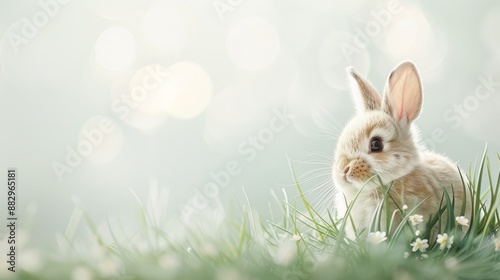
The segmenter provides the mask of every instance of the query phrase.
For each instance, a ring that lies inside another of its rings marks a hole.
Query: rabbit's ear
[[[409,124],[417,118],[420,112],[422,104],[422,89],[420,79],[416,67],[412,62],[407,61],[402,63],[393,70],[388,79],[384,93],[384,102],[381,109],[390,115],[400,124],[404,120],[404,124]]]
[[[351,88],[356,107],[358,114],[363,113],[367,111],[374,110],[379,110],[381,107],[381,98],[379,94],[375,88],[365,79],[352,67],[348,67],[347,69],[351,82]]]

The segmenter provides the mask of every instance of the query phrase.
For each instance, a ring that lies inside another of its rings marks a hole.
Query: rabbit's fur
[[[390,187],[390,193],[393,199],[389,199],[391,213],[406,204],[410,210],[419,203],[424,201],[413,214],[423,215],[422,230],[431,215],[437,214],[445,188],[450,196],[455,195],[455,216],[459,216],[464,196],[464,190],[460,173],[456,165],[445,157],[426,150],[419,145],[418,131],[412,124],[419,114],[422,106],[422,87],[416,67],[410,62],[404,62],[393,70],[388,78],[382,99],[374,87],[352,68],[347,68],[353,87],[353,95],[357,109],[357,114],[344,128],[339,138],[335,153],[332,173],[335,185],[338,190],[335,200],[335,206],[338,218],[343,218],[347,207],[355,198],[358,191],[362,188],[350,214],[357,230],[368,229],[377,206],[383,197],[383,192],[378,178],[368,180],[377,174],[385,186]],[[465,216],[470,219],[470,195],[466,190],[467,202]],[[396,225],[401,221],[402,214],[397,212],[393,219]],[[354,237],[353,227],[347,226],[347,236]],[[382,219],[383,226],[387,222],[383,214]],[[442,216],[445,221],[446,211]]]

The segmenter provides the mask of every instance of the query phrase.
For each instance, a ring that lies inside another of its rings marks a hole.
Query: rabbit
[[[460,214],[464,196],[466,196],[465,216],[470,219],[471,211],[471,201],[469,191],[464,192],[463,183],[467,184],[465,176],[462,176],[456,165],[444,156],[428,151],[419,144],[419,132],[413,123],[420,113],[422,105],[422,87],[417,69],[411,61],[405,61],[396,67],[389,75],[382,98],[374,87],[352,67],[347,68],[348,75],[352,83],[352,92],[357,113],[345,126],[339,137],[335,152],[332,173],[334,185],[338,189],[334,199],[334,207],[338,218],[345,218],[347,206],[354,200],[355,202],[350,213],[353,222],[346,223],[346,235],[350,238],[355,238],[353,223],[357,232],[368,230],[377,207],[383,196],[383,192],[380,183],[390,188],[390,212],[394,213],[392,231],[401,222],[403,215],[397,213],[405,204],[410,209],[423,202],[413,213],[423,215],[423,221],[418,228],[423,230],[430,217],[438,212],[445,188],[450,197],[455,196],[455,217]],[[385,228],[387,221],[384,207],[381,217],[382,228]],[[441,217],[445,221],[446,211]],[[436,226],[433,234],[437,234]],[[355,200],[358,191],[359,195]]]

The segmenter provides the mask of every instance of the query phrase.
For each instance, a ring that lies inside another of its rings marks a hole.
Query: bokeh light
[[[96,164],[104,164],[110,162],[115,159],[122,149],[124,141],[121,126],[107,116],[95,116],[86,121],[80,131],[77,144],[75,150],[83,157]]]
[[[130,86],[136,83],[139,85],[144,81],[140,79],[150,75],[147,69],[156,69],[153,67],[164,67],[157,65],[147,66],[139,70],[130,81],[125,79],[117,80],[112,87],[110,93],[111,108],[116,117],[130,126],[144,132],[149,131],[158,127],[168,118],[168,114],[164,110],[160,103],[154,103],[162,99],[159,91],[161,90],[162,84],[159,85],[158,89],[151,91],[146,91],[146,99],[142,100],[140,99],[134,100],[131,95],[133,87]]]
[[[436,24],[431,24],[426,16],[419,7],[412,5],[405,5],[404,9],[398,15],[393,15],[390,23],[386,28],[385,36],[379,36],[374,39],[377,46],[383,51],[390,55],[392,63],[395,64],[401,61],[410,59],[417,63],[419,68],[427,70],[423,73],[428,73],[432,70],[440,66],[447,53],[448,46],[445,34],[440,29]],[[428,75],[423,77],[429,81],[433,75]]]
[[[148,65],[138,70],[132,78],[130,82],[128,96],[137,107],[137,110],[146,113],[153,114],[157,114],[165,111],[165,109],[171,101],[175,99],[176,91],[176,84],[170,69],[157,64],[155,65]]]
[[[93,273],[92,270],[86,267],[82,266],[78,266],[74,268],[71,274],[71,276],[73,280],[89,280],[94,279]]]
[[[136,41],[132,33],[124,27],[116,26],[104,30],[99,37],[94,47],[95,58],[100,65],[106,69],[112,71],[116,71],[123,70],[129,66],[133,62],[136,57],[137,46],[136,45]]]
[[[160,95],[165,97],[164,100],[165,111],[170,115],[179,119],[187,119],[194,118],[205,110],[212,96],[213,87],[211,79],[203,68],[199,65],[192,62],[185,61],[171,65],[168,69],[172,77],[170,82],[160,89]]]
[[[399,20],[398,19],[399,24],[395,24],[388,32],[387,39],[384,49],[391,54],[397,56],[406,55],[410,51],[415,48],[420,52],[422,47],[428,39],[429,33],[423,31],[422,33],[425,37],[421,40],[417,40],[419,29],[427,29],[428,27],[427,23],[420,18],[410,17],[405,17]],[[420,19],[422,21],[417,21]]]
[[[280,49],[280,41],[278,33],[270,23],[264,19],[256,17],[248,17],[238,21],[230,30],[227,39],[227,50],[231,58],[236,65],[243,69],[251,71],[256,71],[261,70],[269,66],[276,58]]]
[[[31,273],[37,273],[43,266],[43,260],[40,253],[38,249],[30,248],[23,248],[20,253],[22,263],[20,266],[25,270]]]

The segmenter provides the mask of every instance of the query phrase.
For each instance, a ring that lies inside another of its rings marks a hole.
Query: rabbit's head
[[[369,178],[375,175],[380,176],[382,182],[386,184],[411,172],[419,162],[419,153],[415,139],[417,132],[412,129],[412,122],[418,117],[422,103],[422,89],[420,79],[416,68],[412,62],[403,62],[392,71],[388,78],[382,98],[374,87],[351,67],[347,69],[349,75],[352,82],[352,91],[357,111],[356,115],[345,127],[339,137],[335,153],[333,169],[333,177],[335,184],[345,191],[349,190],[356,191],[366,184]]]

